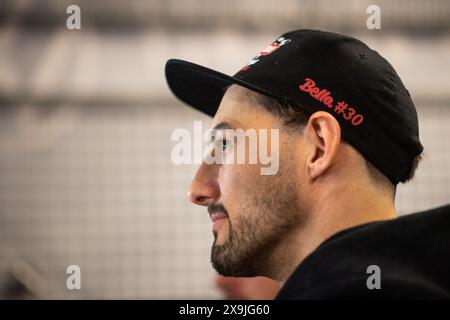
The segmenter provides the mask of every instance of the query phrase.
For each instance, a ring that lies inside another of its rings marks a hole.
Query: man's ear
[[[311,179],[315,179],[321,175],[333,165],[336,161],[338,148],[341,141],[341,131],[340,126],[336,119],[330,114],[324,111],[318,111],[311,115],[303,131],[304,136],[310,144],[310,152],[307,156],[306,161],[307,171]]]

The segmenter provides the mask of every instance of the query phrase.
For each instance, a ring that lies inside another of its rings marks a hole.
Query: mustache
[[[210,205],[207,208],[209,215],[211,215],[214,213],[222,213],[227,215],[228,217],[228,212],[222,203],[214,203]]]

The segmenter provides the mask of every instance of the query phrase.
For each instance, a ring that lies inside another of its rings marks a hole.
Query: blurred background
[[[209,262],[210,247],[213,239],[209,219],[205,209],[190,205],[185,195],[196,165],[174,166],[170,159],[171,148],[170,133],[177,128],[193,129],[193,120],[209,120],[198,112],[184,106],[171,95],[165,83],[164,64],[168,58],[180,58],[233,74],[258,52],[284,32],[300,28],[310,28],[343,33],[360,38],[390,61],[411,93],[418,110],[421,138],[425,148],[425,157],[413,182],[398,187],[397,209],[401,215],[448,203],[450,198],[450,0],[381,0],[377,1],[295,0],[85,0],[0,0],[0,298],[222,298],[221,294],[213,284],[214,272]],[[73,264],[81,267],[81,290],[67,290],[66,285],[66,267]],[[81,30],[67,30],[67,7],[73,3],[81,7]],[[368,30],[366,7],[375,3],[381,8],[381,30]]]

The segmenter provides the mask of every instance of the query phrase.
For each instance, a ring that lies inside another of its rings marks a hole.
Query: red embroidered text
[[[305,78],[305,83],[299,86],[299,89],[310,94],[310,96],[324,104],[328,108],[332,110],[335,113],[341,116],[345,121],[350,121],[352,125],[357,126],[361,124],[364,120],[363,115],[356,113],[356,109],[350,106],[344,101],[340,101],[333,105],[333,98],[330,91],[317,87],[315,81],[309,78]]]

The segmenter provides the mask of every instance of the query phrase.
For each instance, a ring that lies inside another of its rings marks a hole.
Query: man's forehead
[[[254,92],[250,90],[237,84],[232,84],[226,89],[225,94],[226,95],[235,95],[248,96],[252,94]]]
[[[226,123],[230,128],[242,127],[246,122],[250,121],[255,112],[257,112],[255,104],[251,98],[252,92],[246,88],[236,85],[232,85],[226,90],[218,109],[213,119],[212,127],[219,126],[221,130],[226,127],[222,124]]]

